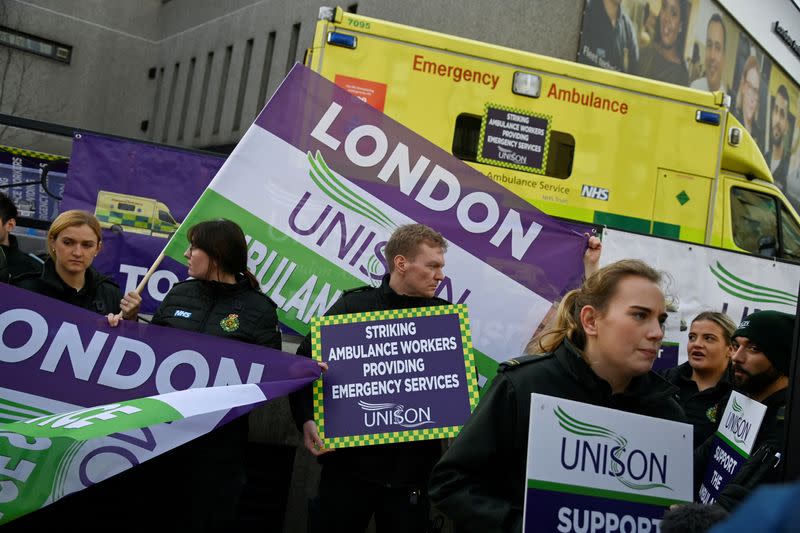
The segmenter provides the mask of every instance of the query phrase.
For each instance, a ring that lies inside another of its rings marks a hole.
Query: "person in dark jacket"
[[[421,533],[427,531],[429,508],[426,490],[427,479],[433,466],[441,454],[441,442],[434,440],[340,449],[327,454],[313,418],[311,388],[308,387],[290,396],[294,419],[303,434],[305,447],[321,461],[322,469],[317,498],[312,502],[308,529],[310,533],[330,531],[354,533],[365,530],[374,514],[378,532]],[[326,315],[447,305],[448,301],[434,296],[437,286],[443,278],[444,256],[448,245],[440,233],[422,224],[413,224],[399,227],[387,242],[385,250],[389,271],[378,288],[364,287],[348,291],[327,311]],[[311,341],[308,335],[296,351],[299,355],[311,356]]]
[[[229,220],[212,220],[198,223],[188,230],[189,247],[186,252],[189,280],[175,284],[165,297],[152,319],[153,324],[228,338],[280,350],[282,343],[275,303],[261,291],[258,282],[247,269],[247,244],[241,227]],[[186,531],[223,531],[236,529],[238,501],[245,483],[245,469],[244,458],[248,435],[248,418],[240,417],[215,430],[146,463],[141,475],[160,485],[164,497],[153,505],[165,505],[163,513],[155,513],[168,521],[160,524]]]
[[[677,389],[651,370],[664,334],[663,325],[667,315],[664,295],[660,287],[661,274],[639,260],[624,260],[608,265],[589,276],[581,287],[567,293],[562,300],[555,325],[541,341],[548,354],[528,355],[503,363],[489,388],[454,442],[433,470],[429,487],[431,502],[454,521],[458,532],[521,532],[522,525],[531,393],[537,393],[684,423],[685,415],[673,396]]]
[[[678,388],[678,401],[685,412],[689,421],[694,427],[694,447],[698,446],[707,440],[715,431],[733,386],[733,377],[731,359],[733,353],[732,334],[737,325],[725,314],[720,312],[706,311],[697,315],[691,323],[688,336],[688,361],[663,373],[664,378]]]
[[[48,231],[48,244],[50,258],[45,262],[41,273],[32,272],[18,277],[14,281],[14,285],[106,316],[113,327],[121,319],[136,320],[141,302],[141,296],[134,291],[128,292],[123,298],[117,284],[91,267],[94,259],[102,248],[102,237],[100,224],[93,215],[84,211],[70,210],[62,213],[55,218]]]
[[[30,272],[11,280],[17,286],[82,308],[106,316],[110,325],[115,326],[122,319],[137,320],[141,298],[138,293],[131,291],[122,298],[120,289],[112,280],[96,271],[91,265],[95,257],[102,250],[102,237],[100,223],[91,213],[77,210],[69,210],[58,215],[51,224],[48,233],[49,258],[41,272]],[[68,496],[5,526],[4,531],[42,531],[54,529],[81,516],[92,516],[95,524],[113,521],[116,515],[113,507],[119,500],[115,499],[116,492],[124,489],[124,483],[115,476],[108,480]]]
[[[767,456],[768,461],[778,465],[773,452],[784,453],[785,412],[788,395],[789,374],[795,316],[777,311],[767,310],[750,314],[742,321],[732,335],[735,351],[732,359],[734,375],[734,389],[765,405],[767,409],[753,445],[755,452],[733,480],[722,490],[716,503],[730,512],[743,501],[755,487],[762,483],[780,482],[778,468],[754,468],[752,463],[766,463],[764,459],[756,459],[760,451]],[[714,451],[714,439],[710,438],[695,450],[694,464],[695,470],[695,488],[699,487],[709,461]]]
[[[12,230],[16,227],[16,220],[18,216],[18,212],[16,207],[6,194],[0,193],[0,249],[5,257],[6,276],[12,279],[23,274],[32,273],[40,273],[42,269],[42,263],[36,258],[20,250],[15,236],[11,234]],[[0,275],[0,281],[4,280]]]

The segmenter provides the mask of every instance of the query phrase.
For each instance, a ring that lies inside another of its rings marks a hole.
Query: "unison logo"
[[[746,443],[745,442],[752,426],[752,423],[746,420],[742,414],[743,408],[734,397],[732,405],[732,411],[725,420],[725,428],[730,430],[733,435],[734,441],[740,444]]]
[[[527,157],[517,153],[515,151],[502,147],[498,146],[498,159],[511,161],[516,164],[524,165],[527,161]]]
[[[568,470],[575,470],[614,477],[622,484],[629,488],[642,491],[660,488],[674,490],[666,484],[668,455],[648,452],[628,446],[628,440],[607,428],[578,420],[568,414],[559,406],[553,411],[559,421],[559,425],[572,435],[562,437],[560,458],[562,467]]]
[[[366,427],[399,426],[405,428],[415,428],[436,423],[431,418],[430,407],[414,408],[406,408],[403,404],[387,403],[371,403],[359,400],[358,404],[364,412],[364,423]]]

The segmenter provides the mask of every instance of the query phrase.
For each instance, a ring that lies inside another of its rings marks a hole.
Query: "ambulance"
[[[348,13],[340,8],[321,8],[312,47],[305,52],[305,65],[475,168],[546,213],[561,218],[800,262],[800,220],[794,208],[774,183],[771,173],[753,138],[730,111],[730,98],[722,92],[706,92]]]
[[[99,220],[101,227],[105,228],[166,238],[171,236],[178,228],[180,223],[176,221],[165,204],[155,199],[101,190],[98,193],[95,211],[95,215]]]

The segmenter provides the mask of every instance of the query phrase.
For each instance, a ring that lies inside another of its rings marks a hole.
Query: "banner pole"
[[[140,296],[145,286],[149,280],[161,263],[165,257],[165,248],[156,259],[153,264],[146,273],[143,278],[138,285],[135,290]]]
[[[798,358],[800,350],[800,286],[798,292],[798,304],[796,310],[795,325],[793,333],[789,374],[789,382],[785,418],[784,454],[783,469],[783,481],[788,482],[800,479],[800,428],[800,380],[800,362]]]

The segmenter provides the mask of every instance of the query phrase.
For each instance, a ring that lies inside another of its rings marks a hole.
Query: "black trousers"
[[[309,513],[308,533],[357,533],[365,531],[374,515],[377,533],[426,533],[429,529],[429,514],[430,508],[425,487],[389,487],[355,478],[337,469],[323,467],[317,497],[311,501]]]

